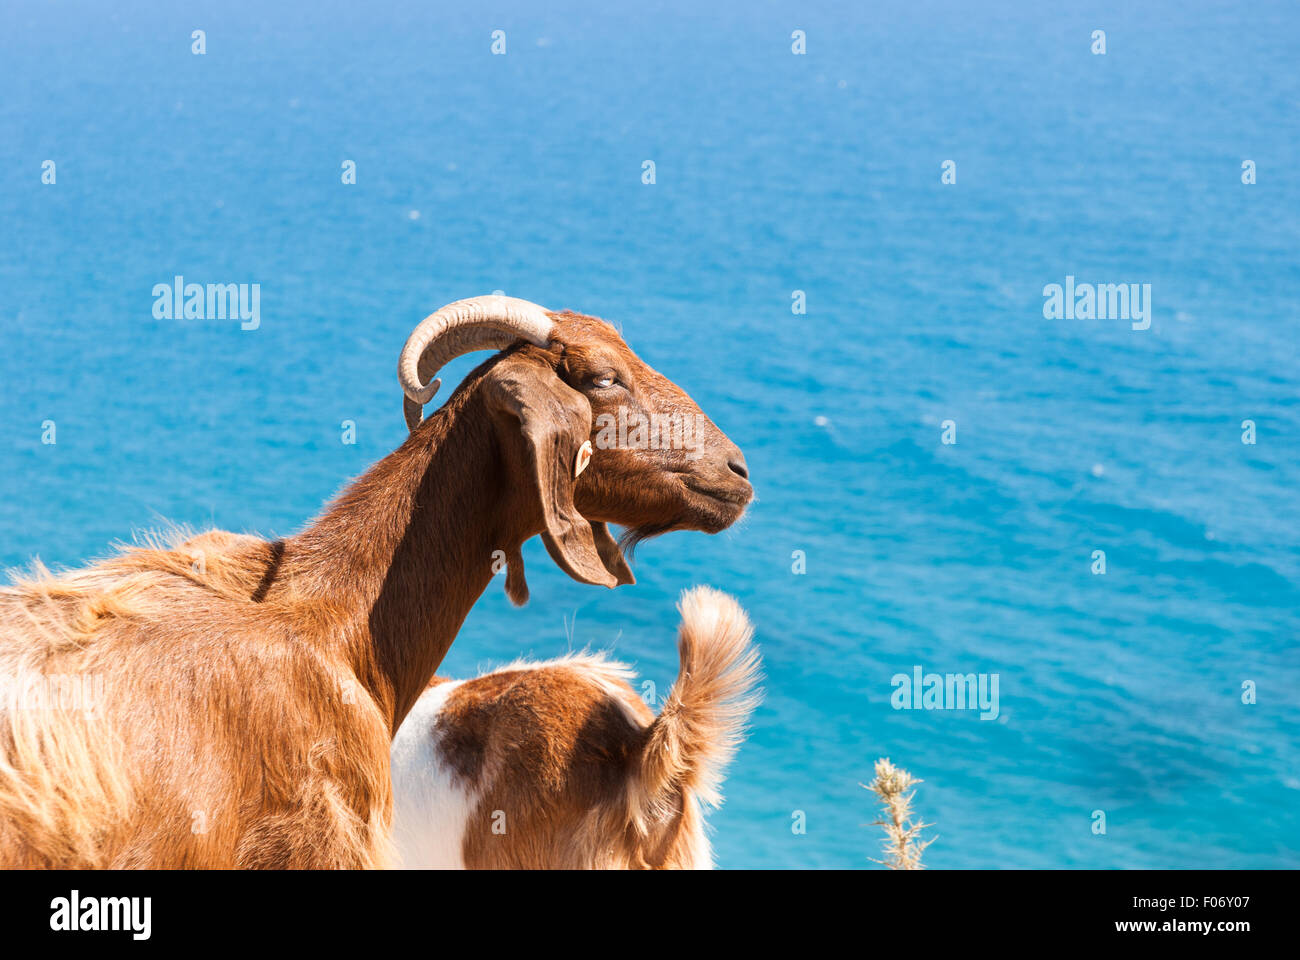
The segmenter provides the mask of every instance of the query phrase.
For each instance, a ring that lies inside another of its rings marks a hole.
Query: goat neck
[[[343,628],[355,674],[388,716],[394,733],[444,657],[468,613],[493,578],[495,551],[516,556],[521,543],[544,528],[536,502],[516,482],[492,433],[481,398],[465,390],[418,428],[400,447],[351,484],[314,524],[287,543],[285,580],[301,600],[305,594],[325,601],[345,621]]]

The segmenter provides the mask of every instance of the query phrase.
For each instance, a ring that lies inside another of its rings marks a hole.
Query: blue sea
[[[734,593],[751,612],[765,659],[766,695],[711,821],[721,867],[880,868],[876,805],[861,785],[884,756],[921,778],[914,806],[938,839],[925,853],[930,868],[1300,867],[1300,219],[1300,11],[1293,2],[747,3],[107,3],[7,1],[0,15],[0,564],[78,565],[168,522],[281,535],[300,529],[338,489],[404,438],[394,359],[412,325],[444,302],[494,290],[611,319],[645,360],[684,387],[745,452],[759,499],[741,524],[718,536],[678,532],[640,547],[636,586],[606,591],[569,581],[534,540],[526,549],[533,600],[517,611],[495,583],[472,612],[441,671],[460,677],[517,657],[608,648],[664,691],[677,672],[674,605],[681,589],[703,582]],[[260,283],[260,322],[154,319],[152,288],[179,275],[195,283]],[[999,712],[894,709],[892,677],[923,671],[999,675]],[[1119,319],[1046,319],[1043,288],[1075,282],[1150,284],[1150,329]],[[454,383],[479,356],[443,376]]]

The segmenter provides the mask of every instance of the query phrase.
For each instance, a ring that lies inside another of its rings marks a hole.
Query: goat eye
[[[607,373],[596,377],[593,381],[594,386],[598,388],[607,388],[612,386],[617,382],[615,376],[611,373]]]

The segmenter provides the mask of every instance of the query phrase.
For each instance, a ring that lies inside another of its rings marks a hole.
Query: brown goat
[[[356,480],[302,533],[277,541],[213,532],[184,543],[130,549],[84,569],[52,575],[38,565],[32,577],[0,591],[0,786],[0,867],[363,867],[385,865],[391,803],[390,739],[432,676],[502,555],[510,562],[506,590],[517,603],[527,598],[519,546],[540,533],[556,563],[579,581],[609,585],[634,582],[606,523],[625,526],[629,540],[677,529],[721,530],[737,519],[752,495],[740,453],[679,388],[643,363],[604,321],[499,297],[450,304],[423,322],[406,346],[423,376],[453,355],[514,344],[475,369],[438,412],[420,424],[419,405],[433,390],[403,378],[412,432],[402,445]],[[620,409],[695,414],[705,424],[698,454],[632,444],[599,450],[578,477],[597,417]],[[65,678],[93,680],[94,703],[71,703],[48,692]],[[513,323],[521,303],[535,324],[526,330]]]
[[[657,718],[629,685],[630,670],[601,656],[573,655],[552,661],[512,664],[468,681],[434,680],[405,720],[393,741],[394,841],[401,866],[412,868],[513,868],[536,869],[707,868],[714,865],[701,808],[719,805],[722,774],[757,699],[758,654],[750,644],[752,629],[743,609],[728,595],[702,587],[684,593],[680,604],[679,675]]]

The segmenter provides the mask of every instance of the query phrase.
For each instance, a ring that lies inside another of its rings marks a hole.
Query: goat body
[[[713,865],[701,809],[720,804],[722,772],[741,739],[743,727],[755,703],[759,663],[748,618],[733,598],[705,587],[683,594],[679,637],[680,673],[657,718],[630,687],[631,671],[600,656],[576,655],[539,663],[515,663],[470,680],[435,679],[417,702],[393,740],[394,841],[402,867],[415,868],[705,868]]]
[[[389,754],[392,736],[429,681],[476,599],[492,580],[496,555],[509,557],[508,593],[519,603],[527,597],[519,545],[540,533],[557,564],[577,580],[610,586],[634,581],[605,522],[623,524],[638,537],[685,528],[718,531],[738,518],[752,495],[739,451],[716,427],[707,438],[709,457],[685,462],[673,452],[602,450],[578,481],[573,457],[591,435],[593,413],[616,403],[699,411],[681,389],[641,362],[603,320],[555,313],[548,346],[516,345],[477,367],[438,411],[342,493],[320,518],[295,536],[276,541],[221,532],[131,549],[84,569],[53,575],[38,565],[33,575],[0,592],[0,867],[365,867],[386,865],[392,801]],[[79,704],[39,694],[62,678],[75,678],[96,696]],[[619,390],[592,385],[594,365],[618,370]]]

